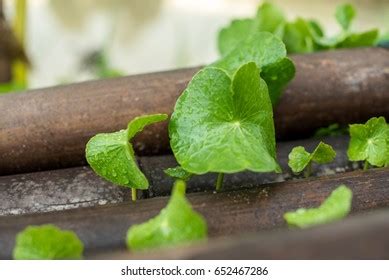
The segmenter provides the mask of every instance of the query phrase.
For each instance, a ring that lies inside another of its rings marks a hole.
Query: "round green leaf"
[[[266,84],[259,76],[259,70],[254,63],[249,63],[242,66],[235,74],[232,82],[229,75],[219,68],[207,68],[200,71],[192,80],[178,100],[169,125],[169,132],[171,140],[171,146],[178,162],[186,171],[196,174],[203,174],[209,172],[215,172],[232,173],[247,170],[262,172],[281,171],[275,158],[275,136],[272,107],[269,97]]]
[[[75,233],[71,231],[64,231],[53,225],[47,224],[48,225],[36,226],[29,226],[16,236],[16,244],[13,253],[13,258],[19,260],[54,260],[77,259],[82,259],[83,245]]]
[[[364,124],[356,124],[350,125],[350,135],[351,137],[347,153],[350,160],[353,161],[362,161],[366,160],[372,165],[380,167],[384,165],[387,159],[389,151],[388,138],[389,140],[389,128],[384,117],[380,117],[378,118],[374,117],[369,120]]]

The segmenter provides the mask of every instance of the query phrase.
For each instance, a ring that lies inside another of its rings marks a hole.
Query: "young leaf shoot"
[[[340,220],[346,216],[350,212],[352,200],[352,192],[346,185],[341,185],[335,189],[327,199],[317,208],[313,208],[309,209],[301,208],[293,212],[288,212],[284,214],[284,218],[290,226],[294,227],[305,228],[328,223]]]
[[[231,78],[226,72],[221,69],[209,67],[202,70],[197,73],[177,101],[176,105],[169,124],[169,131],[171,147],[179,164],[188,172],[195,174],[202,174],[210,172],[225,173],[233,173],[248,170],[256,172],[279,172],[280,168],[276,160],[275,145],[275,134],[272,108],[266,84],[259,76],[259,70],[255,63],[251,62],[241,66]]]
[[[135,118],[128,125],[127,129],[118,131],[118,132],[98,134],[90,139],[86,146],[86,157],[87,161],[92,168],[98,175],[111,182],[118,185],[133,188],[132,197],[134,201],[136,198],[136,189],[148,189],[149,183],[147,179],[138,167],[132,146],[129,141],[146,126],[154,123],[166,120],[168,115],[164,114],[156,114],[154,115],[147,115]]]
[[[373,117],[364,124],[354,124],[350,125],[350,141],[347,153],[350,161],[365,161],[365,169],[367,169],[369,164],[375,166],[380,167],[384,166],[389,156],[389,127],[384,117],[378,117],[380,118]]]
[[[249,62],[255,62],[260,70],[260,74],[267,84],[271,100],[273,105],[277,104],[281,95],[282,90],[294,76],[295,72],[295,68],[293,62],[286,57],[286,49],[284,44],[279,38],[268,32],[256,32],[244,39],[237,47],[233,49],[226,55],[214,63],[209,66],[212,67],[216,67],[224,70],[232,77],[240,66]]]
[[[261,31],[267,31],[272,33],[283,40],[286,46],[288,53],[304,53],[337,48],[345,48],[369,46],[375,45],[379,35],[378,29],[374,29],[358,33],[351,33],[351,28],[352,22],[356,16],[356,12],[353,6],[349,4],[344,4],[337,7],[335,17],[341,28],[341,32],[333,37],[327,37],[321,26],[317,21],[298,18],[293,21],[287,21],[282,11],[274,5],[269,3],[265,3],[257,9],[259,10],[254,18],[248,18],[241,20],[237,19],[232,21],[230,25],[220,30],[218,37],[218,44],[220,55],[225,56],[235,48],[251,34]]]
[[[83,244],[74,232],[62,230],[55,226],[50,224],[38,226],[29,226],[26,228],[16,236],[16,243],[13,252],[13,258],[17,260],[54,260],[77,259],[81,259],[83,252]]]
[[[173,178],[178,179],[185,181],[187,181],[194,175],[184,170],[181,166],[177,166],[177,167],[165,169],[164,172],[164,173]]]
[[[336,153],[330,145],[320,142],[312,153],[307,152],[304,147],[300,146],[293,148],[289,155],[289,159],[288,164],[294,173],[299,173],[305,169],[306,169],[305,177],[311,176],[312,168],[312,162],[320,164],[325,164],[333,161],[336,156]]]
[[[251,19],[250,18],[233,20],[230,25],[226,27],[221,29],[218,35],[218,48],[221,55],[224,56],[239,46],[240,42],[247,38],[250,34],[263,31],[274,33],[277,33],[277,30],[281,29],[286,20],[284,15],[282,11],[276,6],[269,3],[263,3],[258,9],[255,18]]]
[[[350,28],[352,22],[356,15],[356,11],[354,7],[350,4],[343,4],[341,5],[340,5],[336,8],[335,17],[337,21],[344,31],[348,31]]]
[[[186,187],[184,181],[179,180],[174,184],[172,195],[167,205],[157,216],[142,224],[130,227],[127,233],[127,245],[130,250],[136,251],[154,249],[162,247],[172,246],[204,240],[207,238],[207,225],[205,220],[201,215],[194,211],[185,196]]]

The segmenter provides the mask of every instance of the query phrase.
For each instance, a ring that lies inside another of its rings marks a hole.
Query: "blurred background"
[[[31,65],[28,75],[28,88],[35,88],[99,78],[158,71],[200,65],[212,62],[218,57],[216,41],[218,30],[232,19],[238,17],[254,16],[257,6],[263,1],[253,0],[26,0],[25,49]],[[299,16],[318,19],[330,34],[339,31],[333,15],[337,5],[346,2],[335,0],[277,0],[272,2],[281,7],[290,19]],[[354,29],[365,29],[377,27],[383,32],[389,31],[389,0],[352,0],[347,2],[356,6],[357,14]],[[17,14],[17,0],[3,0],[3,13],[6,21],[12,26]]]

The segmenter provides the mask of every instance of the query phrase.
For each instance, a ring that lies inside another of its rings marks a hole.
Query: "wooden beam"
[[[389,206],[389,173],[387,168],[365,171],[358,171],[323,177],[316,179],[299,180],[270,184],[252,188],[216,194],[212,192],[191,194],[188,197],[194,208],[204,215],[208,223],[210,237],[229,236],[253,232],[260,232],[285,226],[282,216],[284,212],[303,207],[311,207],[318,206],[339,184],[347,184],[354,192],[352,213]],[[33,215],[28,215],[5,217],[0,217],[0,241],[1,245],[0,258],[10,258],[16,234],[28,225],[38,224],[53,223],[64,229],[74,230],[85,244],[87,255],[100,250],[111,250],[124,248],[126,231],[131,225],[143,222],[157,214],[166,205],[168,197],[141,200],[136,202],[71,210]]]
[[[187,69],[98,81],[94,81],[71,85],[29,91],[24,93],[0,96],[0,174],[4,174],[79,166],[85,164],[84,153],[85,145],[89,138],[100,132],[114,131],[126,127],[128,121],[137,116],[149,113],[171,113],[176,100],[198,68]],[[388,77],[389,61],[389,50],[377,48],[341,50],[293,56],[297,69],[296,78],[289,84],[275,112],[275,122],[278,139],[302,138],[310,134],[316,129],[336,122],[343,124],[365,121],[372,116],[389,116],[389,81]],[[169,149],[166,121],[147,128],[135,141],[136,152],[141,155],[166,153]]]
[[[83,207],[89,207],[97,205],[117,203],[130,200],[131,193],[129,189],[118,187],[100,178],[88,166],[55,170],[6,176],[0,176],[0,215],[9,215],[55,211]],[[301,145],[311,152],[321,139],[309,139],[296,141],[282,142],[278,143],[278,159],[283,170],[283,174],[243,172],[235,174],[225,174],[224,190],[231,190],[292,179],[293,175],[287,164],[289,152],[296,146]],[[172,155],[161,155],[163,156],[139,157],[140,167],[150,181],[150,188],[146,191],[138,193],[140,198],[146,198],[169,195],[173,184],[173,179],[164,174],[164,169],[175,166],[177,163]],[[313,175],[318,176],[339,172],[349,171],[359,166],[349,162],[347,156],[348,137],[330,137],[324,139],[325,142],[331,144],[337,153],[336,160],[328,165],[314,166]],[[215,187],[216,174],[207,174],[200,176],[195,176],[188,184],[188,193],[202,191],[213,191]]]
[[[351,259],[355,260],[376,259],[389,259],[389,210],[380,210],[365,214],[355,215],[342,221],[305,230],[289,230],[285,229],[225,238],[212,239],[209,243],[187,246],[141,254],[132,254],[126,249],[104,252],[89,256],[94,259],[187,259],[191,259],[256,260],[264,260],[275,259],[279,260],[302,259],[320,259],[324,260],[331,259]]]

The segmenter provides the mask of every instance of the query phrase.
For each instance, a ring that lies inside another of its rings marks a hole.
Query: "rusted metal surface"
[[[242,237],[214,239],[210,242],[197,245],[180,247],[173,250],[156,251],[148,254],[132,254],[125,249],[97,254],[89,257],[96,259],[208,259],[229,259],[233,260],[240,259],[246,260],[271,259],[283,260],[288,259],[365,259],[389,259],[389,210],[381,210],[370,213],[357,215],[336,223],[326,225],[306,230],[280,230],[246,235]]]
[[[11,215],[54,211],[99,205],[117,203],[129,200],[131,195],[129,189],[118,187],[100,178],[90,169],[85,167],[72,168],[6,176],[0,176],[0,215]],[[226,174],[224,185],[226,190],[240,189],[272,182],[278,182],[295,178],[287,165],[288,155],[294,146],[301,145],[311,152],[320,140],[315,139],[284,142],[278,143],[278,159],[283,170],[283,174],[246,172],[234,174]],[[138,192],[140,198],[152,197],[169,195],[173,184],[173,179],[164,174],[163,169],[177,165],[174,157],[170,155],[143,157],[139,158],[141,168],[150,182],[149,190],[142,192]],[[324,139],[326,143],[332,144],[337,153],[336,160],[330,164],[314,166],[313,175],[318,176],[333,174],[339,172],[349,171],[360,166],[348,162],[346,151],[348,143],[348,137],[332,137]],[[188,192],[213,191],[215,187],[216,173],[194,177],[188,184]]]
[[[278,228],[285,226],[282,216],[285,211],[293,210],[300,207],[311,207],[319,205],[330,193],[334,188],[341,184],[347,184],[354,192],[352,214],[375,208],[389,207],[389,169],[383,168],[366,171],[358,171],[322,177],[317,179],[300,180],[270,184],[243,190],[215,194],[210,192],[206,193],[195,193],[187,196],[195,209],[204,215],[208,223],[210,237],[229,236]],[[166,205],[168,197],[155,198],[142,200],[135,203],[123,203],[114,205],[86,208],[34,215],[27,215],[7,217],[0,217],[0,258],[10,258],[16,234],[26,226],[34,224],[53,223],[64,229],[74,230],[85,244],[87,254],[101,250],[112,250],[124,248],[126,231],[130,225],[143,222],[155,215]]]
[[[6,174],[77,166],[85,164],[84,150],[87,140],[97,133],[113,131],[126,127],[129,120],[139,115],[151,113],[171,113],[176,100],[198,68],[132,76],[123,78],[88,82],[77,84],[37,90],[0,97],[0,174]],[[369,117],[382,115],[389,117],[389,50],[377,48],[343,50],[293,56],[297,69],[296,79],[290,83],[275,113],[276,130],[279,139],[301,138],[311,133],[317,128],[336,122],[345,124],[353,122],[365,121]],[[166,122],[147,128],[135,141],[136,152],[141,155],[160,154],[169,150]]]

